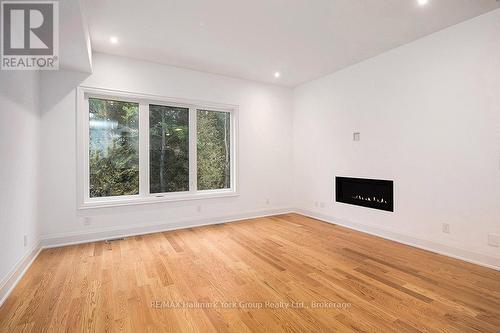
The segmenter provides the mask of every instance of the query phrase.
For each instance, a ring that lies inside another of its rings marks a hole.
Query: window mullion
[[[83,126],[82,130],[83,140],[83,158],[84,176],[83,189],[84,197],[83,197],[85,201],[89,200],[90,196],[90,153],[89,149],[90,143],[90,126],[89,121],[90,123],[89,115],[90,117],[89,106],[89,100],[86,95],[84,101],[84,106],[82,114],[83,119],[81,119]]]
[[[139,194],[141,197],[145,197],[149,195],[150,191],[149,172],[150,169],[149,164],[149,109],[148,104],[140,103],[139,108]]]
[[[191,193],[195,193],[197,190],[197,119],[196,108],[192,107],[189,110],[189,181],[190,179],[189,185],[189,189]]]

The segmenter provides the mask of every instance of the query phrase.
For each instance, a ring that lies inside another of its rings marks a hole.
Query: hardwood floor
[[[500,332],[500,272],[410,247],[295,214],[288,214],[233,223],[133,237],[108,244],[101,242],[44,250],[0,310],[0,332],[54,332],[105,332],[109,331],[148,332],[419,332]]]

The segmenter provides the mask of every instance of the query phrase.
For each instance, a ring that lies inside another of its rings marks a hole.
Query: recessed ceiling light
[[[424,6],[428,4],[429,0],[417,0],[417,1],[420,6]]]
[[[274,75],[275,78],[278,78],[282,75],[278,72],[275,72]]]
[[[113,44],[117,44],[118,42],[118,38],[114,36],[110,37],[110,42]]]

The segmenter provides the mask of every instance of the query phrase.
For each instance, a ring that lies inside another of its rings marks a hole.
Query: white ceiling
[[[120,55],[230,76],[291,86],[296,85],[332,72],[467,19],[500,7],[500,2],[493,0],[429,0],[429,4],[424,7],[417,6],[417,0],[141,0],[85,0],[93,51]],[[120,42],[113,46],[109,41],[110,36],[117,36]],[[273,74],[278,70],[282,76],[277,80]]]

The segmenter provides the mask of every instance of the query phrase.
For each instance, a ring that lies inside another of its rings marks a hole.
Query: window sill
[[[239,193],[231,190],[225,191],[221,191],[207,191],[199,192],[194,194],[190,193],[186,194],[167,194],[151,195],[146,197],[142,197],[112,198],[96,200],[89,200],[80,205],[78,209],[80,210],[126,206],[136,205],[155,204],[173,202],[209,199],[231,197],[239,196]]]

